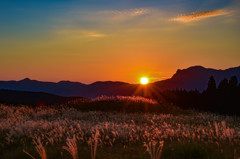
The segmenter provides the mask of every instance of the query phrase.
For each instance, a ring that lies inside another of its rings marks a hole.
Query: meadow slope
[[[203,113],[192,111],[184,111],[174,106],[161,103],[140,97],[102,97],[90,100],[75,100],[65,105],[58,105],[46,107],[14,106],[0,105],[0,159],[10,159],[45,158],[52,159],[59,158],[66,159],[71,158],[88,159],[92,158],[101,159],[134,159],[153,158],[155,153],[162,159],[192,158],[197,159],[203,158],[236,159],[240,158],[240,118],[232,116],[224,116],[208,113]],[[154,155],[151,158],[150,154]]]

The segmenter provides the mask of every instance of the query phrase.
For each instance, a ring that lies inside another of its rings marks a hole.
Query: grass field
[[[185,111],[174,106],[139,97],[101,97],[90,100],[76,100],[63,105],[37,107],[0,105],[0,159],[25,159],[29,158],[56,159],[56,158],[63,159],[94,159],[155,159],[159,158],[164,159],[204,159],[208,158],[225,159],[240,159],[240,117],[224,116],[208,113],[202,113],[190,110]]]

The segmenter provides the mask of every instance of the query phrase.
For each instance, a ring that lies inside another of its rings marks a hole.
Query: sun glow
[[[143,77],[140,79],[140,83],[143,85],[145,85],[149,83],[149,79],[147,77]]]

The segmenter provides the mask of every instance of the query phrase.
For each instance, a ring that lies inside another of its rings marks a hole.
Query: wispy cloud
[[[145,8],[134,8],[136,9],[121,10],[113,10],[109,12],[113,14],[113,15],[120,16],[138,16],[146,14],[149,12],[149,9]]]
[[[98,31],[81,30],[76,30],[72,29],[74,30],[58,30],[57,33],[64,36],[75,39],[86,38],[99,38],[106,37],[107,35],[102,33],[96,32]]]
[[[196,12],[190,13],[192,14],[178,16],[178,17],[170,19],[173,21],[182,22],[188,23],[187,22],[197,21],[208,18],[213,17],[224,15],[230,14],[228,13],[230,12],[223,10],[209,10],[211,11]]]
[[[131,19],[134,19],[151,13],[151,10],[147,8],[134,8],[134,9],[118,10],[109,10],[101,11],[97,14],[102,15],[103,15],[103,18],[106,19],[110,20],[111,22],[114,21],[123,21]]]
[[[133,9],[111,10],[110,9],[104,10],[90,10],[72,11],[63,18],[58,21],[58,25],[54,26],[54,30],[60,35],[73,38],[102,38],[111,35],[115,35],[121,32],[125,32],[129,30],[133,30],[137,31],[137,29],[143,28],[147,26],[151,26],[155,24],[159,21],[160,17],[159,15],[161,14],[159,10],[152,8],[131,8]]]

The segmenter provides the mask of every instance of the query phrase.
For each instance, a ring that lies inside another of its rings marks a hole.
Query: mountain
[[[87,85],[79,82],[61,81],[56,83],[54,82],[43,82],[27,78],[19,81],[0,81],[0,89],[16,90],[20,91],[43,92],[54,94],[60,96],[70,97],[71,96],[79,96],[89,98],[105,95],[111,96],[114,95],[133,95],[138,90],[139,93],[134,95],[142,95],[144,87],[138,84],[132,84],[121,82],[106,81],[104,82],[97,82]],[[184,89],[189,90],[197,89],[201,91],[207,88],[208,80],[210,76],[214,76],[217,84],[224,78],[230,79],[232,76],[236,75],[239,80],[240,78],[240,67],[231,68],[224,70],[218,70],[209,68],[205,68],[201,66],[194,66],[186,69],[179,70],[169,79],[152,83],[144,88],[150,87],[154,87],[155,91],[180,88]]]
[[[136,87],[136,85],[134,85],[122,82],[115,82],[111,81],[101,82],[96,82],[89,85],[83,84],[78,82],[62,81],[56,83],[54,82],[45,82],[34,80],[32,80],[28,78],[18,81],[0,81],[0,89],[13,90],[23,91],[36,92],[44,92],[57,95],[60,96],[70,97],[74,96],[87,97],[87,98],[96,97],[102,95],[109,95],[107,96],[116,95],[131,95],[131,93]]]
[[[213,76],[215,80],[217,85],[225,78],[229,79],[233,76],[237,76],[237,77],[240,81],[240,66],[238,67],[231,68],[224,70],[218,70],[209,68],[205,68],[201,66],[193,66],[182,70],[178,69],[176,73],[169,79],[163,81],[155,82],[155,85],[162,89],[173,89],[180,88],[188,90],[198,89],[196,90],[202,91],[206,89],[207,87],[208,81],[210,76]]]
[[[44,92],[57,95],[64,96],[76,96],[76,95],[75,91],[81,89],[81,90],[85,89],[85,85],[77,82],[63,81],[57,83],[51,82],[43,82],[35,80],[32,80],[28,78],[18,81],[0,81],[0,89],[17,90],[21,91],[40,92]]]
[[[36,105],[41,105],[58,104],[62,104],[68,101],[75,99],[75,97],[63,97],[55,95],[49,94],[50,93],[36,92],[18,91],[8,90],[0,89],[0,103],[11,104],[17,104]],[[78,98],[80,98],[79,96]]]

